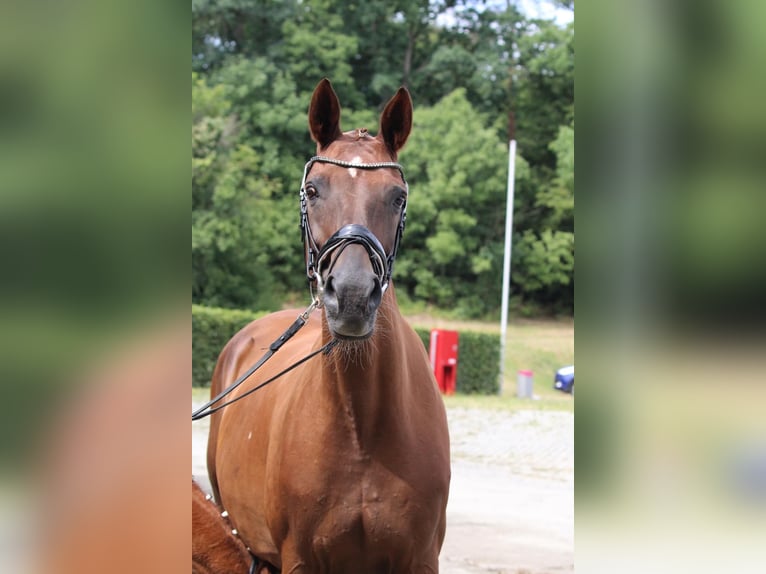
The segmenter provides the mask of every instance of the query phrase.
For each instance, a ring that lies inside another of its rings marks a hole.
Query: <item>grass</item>
[[[554,373],[561,367],[574,364],[574,323],[571,319],[563,320],[538,321],[526,320],[509,325],[507,331],[504,386],[506,395],[509,391],[515,393],[517,371],[521,369],[533,370],[535,379],[534,392],[542,397],[559,397],[563,394],[553,388]]]
[[[574,402],[572,396],[555,391],[551,396],[539,394],[536,386],[534,394],[538,397],[534,400],[517,398],[511,392],[505,393],[501,396],[469,395],[460,395],[444,396],[444,403],[447,408],[457,408],[480,409],[503,411],[534,410],[574,412]]]
[[[210,387],[192,387],[192,401],[201,403],[205,403],[210,400]]]
[[[458,406],[510,410],[530,408],[549,410],[573,410],[573,397],[553,389],[553,380],[556,370],[564,366],[574,364],[574,323],[571,318],[543,320],[523,319],[511,319],[507,329],[502,396],[487,397],[483,396],[464,396],[445,397],[446,406]],[[441,328],[500,333],[500,324],[475,321],[453,321],[424,314],[408,315],[408,320],[415,326],[427,328]],[[519,399],[515,396],[517,371],[522,369],[534,371],[534,393],[540,400]]]

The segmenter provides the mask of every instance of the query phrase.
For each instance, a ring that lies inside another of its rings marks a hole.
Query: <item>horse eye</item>
[[[307,184],[305,188],[305,193],[307,198],[310,199],[314,199],[319,196],[318,191],[316,188],[313,184]]]
[[[406,199],[407,198],[403,195],[399,195],[394,201],[394,205],[397,209],[401,209],[405,205]]]

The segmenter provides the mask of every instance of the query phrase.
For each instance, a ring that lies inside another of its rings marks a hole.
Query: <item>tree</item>
[[[555,175],[548,185],[541,187],[537,194],[537,204],[547,210],[544,217],[547,227],[574,231],[574,126],[561,126],[557,137],[549,146],[556,158],[556,164]]]
[[[409,86],[415,102],[415,127],[401,158],[411,187],[408,223],[394,277],[403,296],[477,317],[497,312],[500,302],[509,111],[515,111],[517,150],[512,292],[537,309],[571,310],[574,274],[573,27],[528,18],[510,2],[498,9],[489,4],[451,0],[428,1],[244,0],[194,0],[192,4],[193,130],[193,229],[194,301],[224,305],[272,308],[306,288],[298,223],[297,190],[304,163],[315,150],[307,131],[306,114],[311,91],[321,77],[329,76],[343,103],[342,128],[368,127],[374,132],[381,106],[403,82]]]
[[[498,306],[501,286],[499,278],[502,258],[497,256],[502,250],[504,227],[504,210],[498,209],[505,197],[505,166],[507,157],[504,144],[498,140],[493,130],[485,127],[486,121],[469,103],[464,89],[458,89],[430,108],[416,110],[412,135],[401,157],[410,182],[409,221],[402,249],[401,263],[397,263],[396,282],[405,288],[408,295],[439,306],[452,307],[459,306],[463,313],[474,316],[481,315]],[[520,158],[519,175],[523,178],[528,171]]]
[[[567,290],[562,288],[572,285],[574,268],[574,233],[570,232],[545,229],[539,234],[527,229],[516,238],[514,245],[513,281],[518,285],[522,300],[536,299],[540,303],[550,305],[558,311],[572,311],[573,299]]]
[[[521,36],[518,41],[520,52],[513,82],[519,148],[524,150],[525,156],[531,164],[542,168],[553,169],[556,157],[548,144],[557,137],[559,126],[569,124],[573,121],[574,101],[574,28],[572,23],[562,29],[552,22],[535,20],[531,33]]]
[[[238,126],[234,117],[226,115],[231,106],[223,97],[223,89],[219,86],[211,88],[201,79],[193,75],[192,113],[194,120],[192,131],[192,264],[193,276],[192,293],[193,301],[222,306],[272,308],[278,305],[280,293],[276,290],[266,251],[259,247],[272,242],[266,227],[257,222],[274,208],[269,200],[275,186],[259,173],[259,159],[253,149],[237,142]]]
[[[570,126],[561,126],[557,139],[549,145],[556,158],[556,175],[548,186],[539,187],[536,204],[543,209],[541,217],[546,226],[540,231],[527,229],[517,234],[514,240],[513,282],[517,285],[517,292],[523,294],[522,300],[532,298],[541,303],[549,305],[560,311],[572,311],[574,299],[574,129]]]
[[[209,72],[221,67],[229,55],[238,55],[246,57],[268,56],[282,41],[282,24],[293,18],[299,4],[298,0],[192,0],[192,70],[198,72]]]

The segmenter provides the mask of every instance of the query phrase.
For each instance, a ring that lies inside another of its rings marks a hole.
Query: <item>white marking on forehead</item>
[[[357,156],[353,157],[350,163],[356,164],[361,163],[362,163],[361,157]],[[352,178],[355,178],[357,174],[357,169],[355,168],[349,168],[349,173]]]

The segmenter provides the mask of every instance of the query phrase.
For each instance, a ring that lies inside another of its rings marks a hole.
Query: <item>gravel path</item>
[[[440,561],[442,574],[541,574],[573,571],[574,521],[573,497],[574,475],[574,416],[570,413],[535,411],[504,412],[475,409],[448,409],[452,451],[452,479],[448,512],[448,527]]]
[[[574,416],[570,413],[527,410],[515,412],[454,408],[448,410],[452,452],[452,476],[446,537],[440,560],[441,574],[542,574],[574,571],[573,556]],[[208,425],[206,420],[192,423],[193,449],[192,474],[205,489],[209,489],[205,464],[205,453]]]

